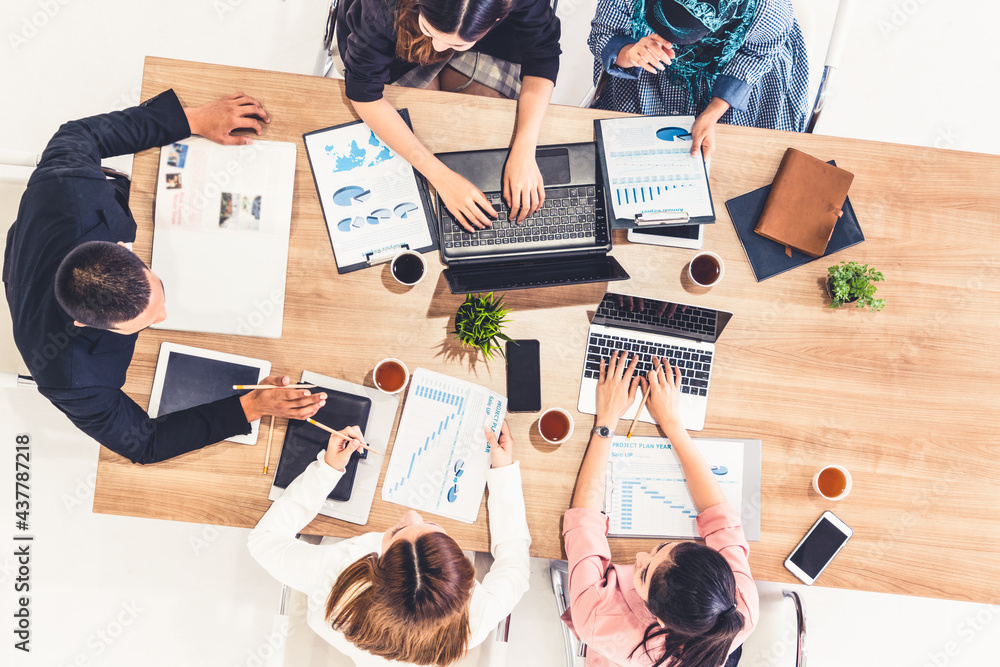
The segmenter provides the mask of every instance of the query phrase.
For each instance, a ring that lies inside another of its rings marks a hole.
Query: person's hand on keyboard
[[[536,161],[533,148],[529,151],[524,151],[515,146],[510,153],[504,170],[503,187],[503,196],[510,211],[510,216],[518,225],[528,216],[539,210],[543,204],[545,199],[544,182]]]
[[[647,389],[649,396],[646,406],[650,414],[665,432],[669,433],[674,427],[681,423],[679,404],[680,403],[682,376],[679,367],[671,367],[668,362],[662,360],[656,356],[652,356],[653,367],[647,374]]]
[[[492,224],[491,218],[497,218],[497,212],[483,193],[467,179],[452,170],[448,170],[442,177],[432,182],[445,207],[462,227],[471,232],[488,227]]]
[[[601,358],[599,376],[596,391],[596,426],[607,426],[612,429],[634,401],[640,384],[640,378],[634,375],[639,361],[639,355],[631,355],[615,350],[607,361]]]

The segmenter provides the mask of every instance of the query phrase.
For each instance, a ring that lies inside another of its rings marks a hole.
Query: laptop
[[[612,247],[610,223],[606,214],[597,168],[596,146],[593,142],[539,147],[536,151],[536,159],[545,184],[546,199],[541,209],[518,224],[510,219],[509,211],[501,196],[503,171],[509,151],[504,149],[442,153],[436,155],[446,166],[467,178],[485,194],[499,214],[492,227],[472,232],[466,231],[438,200],[441,260],[447,267],[443,273],[453,294],[489,291],[501,291],[550,286],[626,280],[630,277],[617,261],[608,255]]]
[[[636,374],[644,376],[652,367],[651,357],[655,355],[682,370],[680,412],[685,429],[698,431],[704,428],[712,366],[715,354],[715,343],[732,317],[732,313],[689,304],[662,301],[608,292],[604,296],[595,314],[589,332],[577,410],[586,414],[596,414],[595,395],[601,358],[608,359],[614,350],[626,351],[629,355],[640,354]],[[622,418],[630,420],[635,417],[640,401],[638,397]],[[655,423],[645,406],[639,420]]]

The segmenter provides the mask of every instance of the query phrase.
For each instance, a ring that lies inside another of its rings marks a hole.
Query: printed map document
[[[339,273],[367,267],[379,259],[390,259],[397,250],[404,248],[423,251],[436,246],[429,226],[437,223],[427,213],[423,198],[427,195],[421,179],[411,165],[377,137],[362,121],[312,132],[303,136]]]
[[[164,281],[167,318],[155,328],[276,338],[281,336],[296,154],[295,143],[259,141],[243,146],[223,146],[201,137],[192,137],[161,148],[156,197],[151,270]]]
[[[610,519],[608,535],[622,537],[650,537],[699,538],[696,522],[698,512],[688,488],[682,467],[668,439],[659,437],[615,437],[612,443],[606,489],[605,510]],[[744,484],[744,440],[696,438],[694,442],[712,469],[728,501],[742,509]]]
[[[605,196],[612,209],[615,220],[631,226],[670,221],[672,215],[685,214],[689,217],[672,224],[692,224],[715,223],[715,218],[705,161],[702,155],[691,156],[692,139],[690,134],[694,116],[642,116],[644,117],[604,119],[595,121],[600,160],[605,179]]]
[[[418,367],[412,376],[383,484],[381,499],[420,511],[436,514],[472,524],[478,515],[486,484],[486,472],[490,465],[489,448],[483,429],[488,425],[498,437],[505,414],[507,399],[483,387]]]

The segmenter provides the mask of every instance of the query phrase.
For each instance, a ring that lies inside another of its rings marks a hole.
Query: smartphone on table
[[[831,511],[825,511],[785,561],[785,567],[800,580],[807,585],[812,585],[850,538],[853,534],[853,530]]]
[[[507,411],[512,412],[538,412],[541,408],[539,342],[534,340],[507,341],[505,349],[507,372],[507,396],[508,400]]]

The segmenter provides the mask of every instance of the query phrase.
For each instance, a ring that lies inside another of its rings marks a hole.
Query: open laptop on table
[[[681,416],[685,429],[700,430],[704,428],[711,372],[715,350],[715,343],[732,316],[731,312],[608,292],[604,296],[594,316],[589,332],[578,406],[580,413],[596,414],[595,395],[601,357],[607,359],[615,349],[640,356],[636,374],[644,376],[652,366],[651,357],[655,355],[673,366],[679,366],[682,374],[680,404]],[[635,401],[622,418],[630,420],[634,418],[640,402],[641,390]],[[639,420],[655,423],[645,406]]]
[[[605,210],[597,173],[596,147],[594,142],[538,147],[536,159],[545,184],[546,199],[541,209],[518,224],[509,218],[509,211],[501,196],[503,170],[509,151],[503,149],[436,154],[446,166],[467,178],[485,194],[500,215],[490,228],[467,232],[446,209],[438,197],[441,259],[447,266],[444,275],[452,292],[458,294],[487,291],[500,291],[560,285],[627,280],[629,276],[617,261],[608,255],[612,245],[610,225]]]

